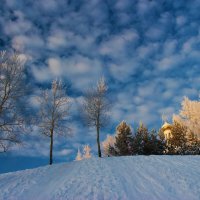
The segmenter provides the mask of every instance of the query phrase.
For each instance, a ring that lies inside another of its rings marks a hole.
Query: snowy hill
[[[49,199],[106,199],[138,199],[142,200],[149,199],[166,199],[170,200],[175,199],[187,200],[200,199],[200,156],[136,156],[132,157],[118,157],[97,159],[92,159],[74,162],[66,164],[56,164],[52,166],[47,166],[34,169],[4,174],[0,175],[0,200],[13,199],[25,200],[32,199],[46,200]]]

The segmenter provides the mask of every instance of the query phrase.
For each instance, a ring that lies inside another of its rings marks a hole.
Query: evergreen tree
[[[113,156],[118,156],[119,155],[117,150],[116,150],[115,146],[113,146],[109,145],[108,152],[108,157]]]
[[[104,155],[110,157],[108,156],[113,156],[115,141],[116,141],[115,138],[115,136],[109,135],[108,134],[106,138],[102,143]]]
[[[122,121],[118,126],[116,132],[117,132],[116,135],[115,139],[116,139],[114,150],[113,148],[110,148],[110,151],[115,152],[117,155],[122,156],[131,155],[131,146],[132,136],[131,127],[124,121]]]
[[[200,142],[197,137],[194,133],[190,131],[191,132],[187,133],[187,148],[184,153],[188,155],[200,155]]]
[[[171,154],[186,154],[184,153],[187,149],[187,135],[186,137],[187,131],[187,127],[175,121],[174,122],[172,125],[172,127],[171,131],[172,137],[169,139],[168,144],[168,153]]]
[[[157,135],[155,130],[151,130],[153,131],[149,132],[148,129],[141,123],[136,132],[136,133],[133,138],[132,143],[132,154],[135,155],[152,155],[150,154],[158,155],[163,154],[163,153],[165,149],[165,143],[163,140],[159,139]]]
[[[143,155],[144,153],[144,143],[147,139],[148,134],[148,130],[141,122],[139,126],[137,129],[136,133],[133,138],[132,145],[132,154],[135,155]]]
[[[186,138],[187,136],[187,143],[189,146],[195,144],[197,140],[197,138],[193,132],[192,131],[188,131]]]
[[[149,155],[162,155],[164,153],[166,146],[166,145],[165,141],[158,137],[158,135],[157,135],[155,130],[152,130],[149,134],[148,140],[146,144],[145,142],[144,149],[144,154]]]
[[[164,141],[165,139],[164,133],[162,128],[161,128],[158,133],[158,135],[160,139],[160,140]]]

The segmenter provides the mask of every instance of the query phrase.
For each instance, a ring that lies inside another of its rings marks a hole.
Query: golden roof
[[[171,124],[170,124],[166,122],[165,122],[162,127],[162,129],[170,129],[171,128]]]

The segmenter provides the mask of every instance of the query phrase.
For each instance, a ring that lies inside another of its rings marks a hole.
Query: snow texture
[[[54,199],[58,200],[65,199],[74,199],[79,200],[86,199],[113,200],[121,199],[125,200],[127,199],[152,200],[156,199],[177,200],[200,200],[200,156],[133,156],[128,157],[114,157],[98,159],[93,158],[80,161],[75,161],[71,163],[62,164],[58,164],[27,170],[9,173],[0,175],[0,200],[13,200],[17,199],[22,200],[43,200]]]

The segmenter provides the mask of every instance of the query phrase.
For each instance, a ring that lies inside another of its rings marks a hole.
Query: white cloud
[[[39,6],[42,6],[44,10],[48,11],[52,11],[57,9],[57,1],[53,0],[44,0],[40,2]]]
[[[30,31],[32,27],[32,23],[29,21],[22,18],[22,19],[17,20],[19,21],[12,22],[14,21],[9,21],[4,28],[6,34],[13,36],[13,35],[25,33],[25,32]]]
[[[56,156],[66,156],[72,153],[74,151],[71,149],[64,149],[56,152]]]
[[[152,40],[158,40],[162,39],[163,36],[164,38],[164,34],[163,29],[162,29],[159,27],[150,27],[145,34],[147,37],[148,38]]]
[[[50,80],[54,78],[61,78],[69,80],[72,84],[72,86],[79,90],[85,89],[98,80],[103,74],[103,64],[96,59],[92,59],[78,55],[77,56],[66,58],[60,59],[62,58],[50,58],[46,61],[48,66],[48,67],[44,66],[39,68],[40,67],[33,66],[32,69],[34,75],[37,80],[41,82]]]
[[[165,71],[171,69],[177,70],[176,69],[176,67],[180,65],[180,63],[184,61],[184,57],[181,55],[176,54],[174,55],[170,55],[172,56],[165,57],[158,61],[157,61],[156,65],[157,63],[157,69],[161,71]]]
[[[102,55],[110,55],[114,57],[119,58],[120,55],[125,54],[126,46],[126,45],[131,43],[134,44],[140,38],[135,30],[125,30],[125,31],[117,35],[113,36],[108,40],[102,43],[99,50]]]
[[[48,37],[48,45],[50,49],[57,49],[61,47],[65,47],[67,45],[67,41],[64,35],[60,33],[56,33],[55,35],[52,35]]]
[[[177,40],[173,39],[174,40],[166,40],[163,45],[163,56],[169,56],[175,54],[178,44]]]
[[[53,76],[61,76],[63,70],[59,59],[53,58],[49,58],[47,61],[50,72]]]
[[[22,52],[29,48],[33,49],[38,48],[42,48],[44,47],[44,43],[43,39],[42,39],[38,36],[30,36],[20,35],[16,35],[18,36],[14,36],[12,40],[12,46],[15,50],[19,51],[23,51]]]
[[[158,110],[158,112],[162,118],[163,114],[167,119],[169,121],[171,121],[172,117],[175,112],[175,108],[173,107],[164,107],[166,108],[162,108]]]
[[[52,80],[53,76],[52,78],[52,74],[51,74],[49,69],[45,66],[38,67],[34,65],[33,65],[31,69],[32,69],[32,71],[33,75],[38,82],[44,82]]]
[[[185,24],[187,20],[186,17],[181,15],[182,16],[178,16],[176,19],[176,22],[178,26],[181,26]]]

